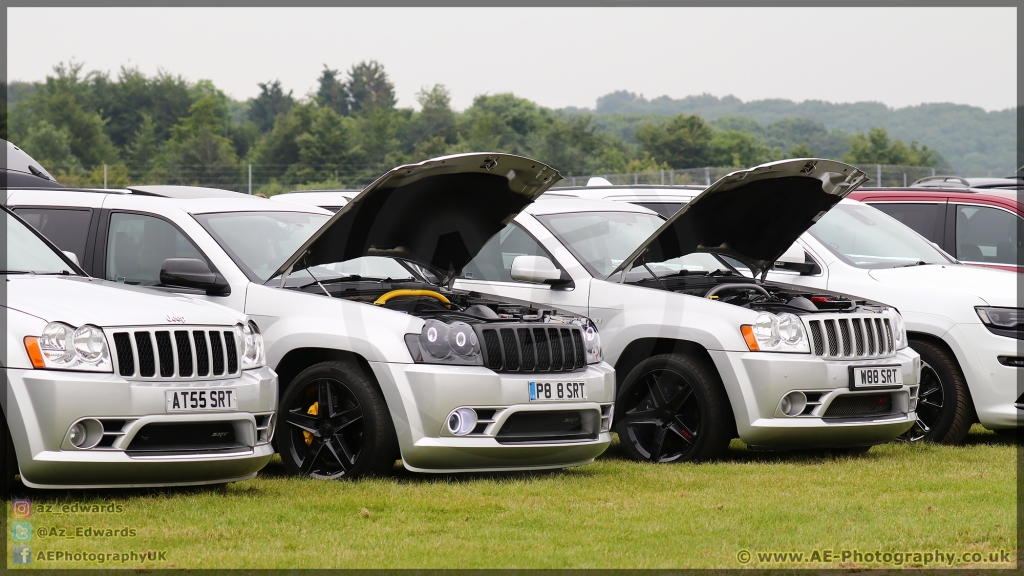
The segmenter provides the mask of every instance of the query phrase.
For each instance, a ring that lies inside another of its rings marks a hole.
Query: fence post
[[[576,186],[576,177],[571,177],[572,179],[572,186]]]
[[[935,167],[931,168],[931,176],[933,176],[933,178],[936,174]]]
[[[882,186],[881,181],[882,183],[882,177],[881,166],[880,164],[876,164],[876,169],[877,181],[876,186]]]
[[[907,187],[907,176],[905,171],[903,174],[903,186],[906,187]]]
[[[664,169],[661,169],[660,171],[661,181],[660,183],[663,187],[665,183],[664,174],[665,176]]]
[[[710,181],[710,167],[705,167],[705,184],[706,186],[710,186],[711,182]]]
[[[675,170],[671,170],[669,174],[670,174],[670,185],[674,185],[674,174]]]
[[[252,167],[251,163],[249,164],[248,165],[248,194],[252,196]]]
[[[106,189],[108,188],[107,167],[106,163],[103,163],[103,188]]]
[[[634,175],[634,185],[637,185],[638,183],[638,175],[636,172]]]

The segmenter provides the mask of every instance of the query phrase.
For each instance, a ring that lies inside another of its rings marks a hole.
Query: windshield
[[[60,256],[27,226],[9,213],[4,212],[6,221],[6,256],[2,266],[2,274],[18,273],[59,274],[64,273],[78,275]]]
[[[810,234],[848,264],[863,268],[888,268],[924,264],[946,264],[951,263],[936,248],[910,228],[879,210],[865,204],[841,204],[836,206],[808,230]]]
[[[195,216],[240,268],[251,277],[264,281],[315,232],[330,218],[326,215],[294,212],[238,212],[230,213],[199,214]]]
[[[663,219],[653,214],[626,212],[586,212],[548,215],[537,217],[583,264],[593,276],[604,279],[608,277],[625,259],[665,223]],[[727,269],[715,256],[703,253],[695,253],[663,262],[648,263],[648,267],[659,277],[684,271],[705,273]],[[649,275],[641,266],[633,271]]]
[[[290,256],[330,218],[326,215],[296,212],[239,212],[196,215],[197,220],[204,226],[238,266],[254,281],[266,282],[285,260]],[[316,266],[303,270],[295,270],[296,282],[331,279],[353,276],[369,278],[413,279],[412,273],[392,258],[372,257],[363,257],[343,262]]]

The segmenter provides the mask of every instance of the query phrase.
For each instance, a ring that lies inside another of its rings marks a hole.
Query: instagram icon
[[[12,502],[12,516],[15,518],[31,518],[31,500],[27,498],[15,498]]]

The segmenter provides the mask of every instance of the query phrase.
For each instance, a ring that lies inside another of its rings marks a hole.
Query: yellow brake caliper
[[[307,446],[311,445],[314,438],[314,435],[310,432],[304,430],[303,433],[304,439]],[[308,409],[307,413],[314,416],[318,415],[318,402],[316,402]]]

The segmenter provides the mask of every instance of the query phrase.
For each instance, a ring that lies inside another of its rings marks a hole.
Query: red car
[[[1018,260],[1024,229],[1024,209],[1019,198],[1020,191],[1015,189],[950,188],[869,188],[856,190],[848,197],[870,204],[902,222],[964,263],[1019,272],[1024,271],[1024,263]]]

